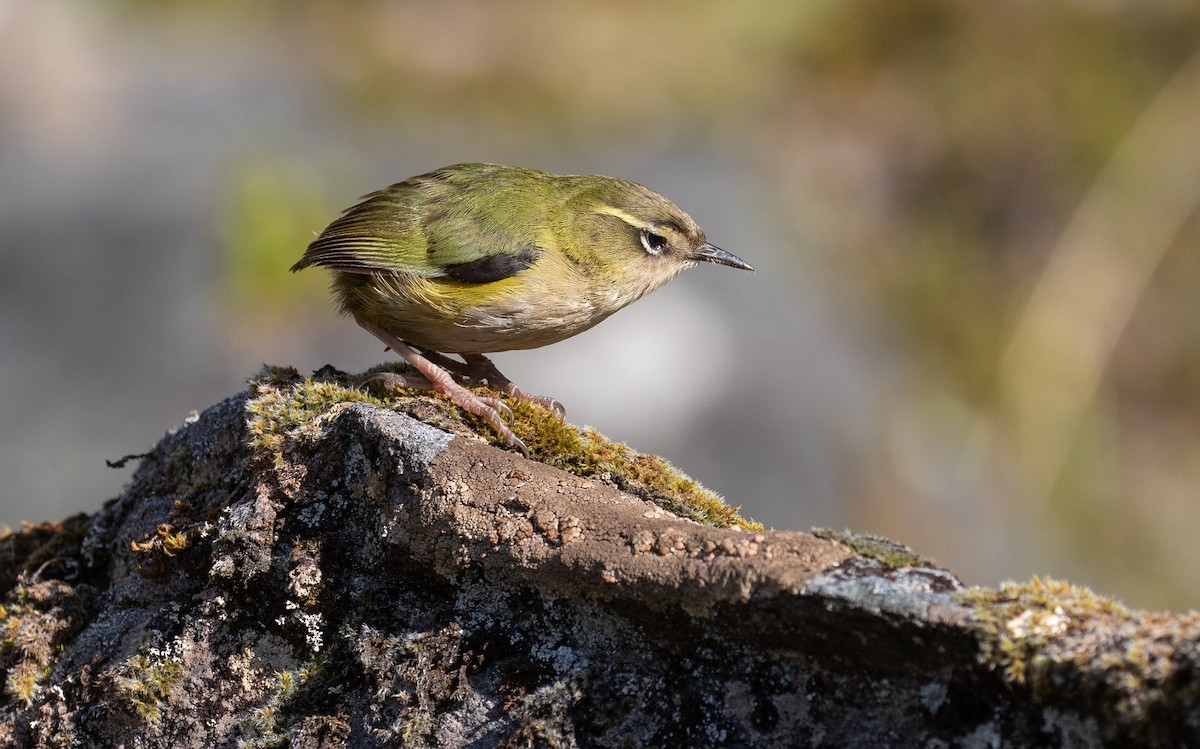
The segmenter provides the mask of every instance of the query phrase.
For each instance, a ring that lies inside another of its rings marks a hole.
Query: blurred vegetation
[[[1191,539],[1200,523],[1200,230],[1195,200],[1198,167],[1180,151],[1200,129],[1200,80],[1194,74],[1200,42],[1200,6],[1181,0],[1007,0],[990,4],[934,0],[771,2],[408,2],[315,0],[259,3],[110,0],[117,13],[181,29],[236,20],[240,32],[292,50],[295,61],[349,117],[453,126],[554,143],[615,142],[632,151],[657,149],[685,137],[740,156],[762,175],[764,198],[853,300],[868,300],[887,332],[900,338],[918,363],[906,387],[919,407],[901,418],[927,420],[930,433],[952,445],[983,445],[997,454],[995,470],[1012,472],[1016,500],[1068,550],[1171,596],[1200,590],[1200,557]],[[253,162],[235,182],[225,214],[233,296],[285,306],[292,280],[278,273],[331,215],[316,176]],[[904,495],[932,491],[918,472],[899,464],[874,466],[879,475],[863,480],[862,492],[883,511]],[[796,274],[814,259],[796,257]]]
[[[298,248],[305,248],[340,209],[325,194],[320,175],[310,166],[253,153],[231,167],[218,215],[223,256],[222,292],[233,315],[277,316],[285,321],[312,304],[312,299],[325,291],[327,280],[316,274],[293,276],[280,272],[298,260]]]

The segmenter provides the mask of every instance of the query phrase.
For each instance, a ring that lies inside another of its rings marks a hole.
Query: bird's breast
[[[334,287],[343,312],[364,316],[415,346],[444,353],[482,353],[535,348],[560,341],[587,330],[641,295],[625,292],[611,284],[598,284],[554,274],[532,274],[486,284],[469,284],[443,279],[424,278],[410,274],[341,274]]]

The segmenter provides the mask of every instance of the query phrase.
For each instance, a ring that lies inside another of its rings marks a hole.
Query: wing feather
[[[482,177],[468,168],[450,168],[416,177],[372,193],[338,217],[311,243],[293,271],[316,265],[344,273],[408,273],[431,279],[445,279],[462,283],[483,284],[508,278],[530,267],[545,251],[536,239],[540,210],[536,199],[514,199],[511,183],[485,184],[496,181],[485,172]]]

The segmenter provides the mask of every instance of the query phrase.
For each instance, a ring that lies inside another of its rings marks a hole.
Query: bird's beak
[[[688,259],[699,261],[706,261],[741,269],[755,271],[752,266],[735,255],[711,244],[706,243],[689,255]]]

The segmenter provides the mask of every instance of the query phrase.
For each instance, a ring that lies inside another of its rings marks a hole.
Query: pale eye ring
[[[642,229],[640,236],[641,242],[646,252],[652,255],[660,255],[667,247],[667,238],[648,229]]]

